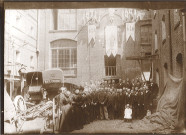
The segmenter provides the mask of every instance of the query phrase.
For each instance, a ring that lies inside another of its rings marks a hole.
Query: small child
[[[132,121],[132,110],[129,105],[130,104],[127,104],[125,109],[124,112],[124,121],[128,122]]]
[[[151,111],[149,110],[147,110],[147,112],[146,116],[150,116],[151,115]]]

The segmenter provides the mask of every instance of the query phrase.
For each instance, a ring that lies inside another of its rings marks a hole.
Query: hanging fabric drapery
[[[92,46],[92,48],[95,44],[95,38],[96,26],[94,25],[88,25],[88,45]]]
[[[118,52],[118,43],[117,34],[118,36],[117,30],[117,26],[107,26],[105,29],[105,33],[106,39],[105,37],[106,41],[106,52],[107,56],[111,56],[109,55],[113,54],[114,58]]]
[[[134,40],[132,41],[135,41],[135,22],[131,23],[126,23],[126,40],[127,42],[130,36],[132,36],[130,37]]]
[[[178,79],[167,73],[167,71],[164,71],[164,79],[165,85],[164,89],[161,90],[163,94],[161,96],[158,102],[156,112],[149,116],[147,116],[141,120],[133,124],[131,124],[131,128],[134,129],[145,132],[165,133],[169,133],[173,131],[178,128],[183,127],[184,123],[183,115],[184,108],[182,99],[184,98],[184,90],[182,86],[183,86],[183,80],[182,78]]]

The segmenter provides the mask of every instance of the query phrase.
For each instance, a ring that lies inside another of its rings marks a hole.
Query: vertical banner
[[[135,42],[135,22],[133,23],[126,23],[126,40],[127,42],[129,38],[131,35],[131,37]]]
[[[113,54],[113,56],[117,56],[116,55],[118,51],[118,41],[117,37],[118,35],[117,30],[117,26],[107,26],[105,29],[105,37],[106,41],[105,39],[106,47],[106,52],[107,56],[111,56],[109,55]]]
[[[88,25],[88,45],[91,45],[93,47],[95,43],[95,38],[96,26],[94,25]]]

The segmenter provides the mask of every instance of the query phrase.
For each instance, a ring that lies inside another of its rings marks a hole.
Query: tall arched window
[[[77,67],[77,42],[72,40],[66,39],[61,39],[63,40],[58,40],[51,42],[51,67],[54,68],[60,68],[64,71],[70,70],[72,69],[76,69]]]
[[[152,30],[152,25],[148,24],[149,25],[142,25],[140,28],[140,34],[141,38],[140,36],[141,40],[140,38],[141,41],[141,44],[151,45]]]

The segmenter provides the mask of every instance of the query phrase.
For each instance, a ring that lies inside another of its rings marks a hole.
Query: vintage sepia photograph
[[[182,133],[186,134],[186,105],[185,101],[186,89],[186,2],[171,3],[145,2],[123,2],[117,3],[102,2],[91,5],[89,4],[80,4],[71,2],[65,6],[60,7],[63,3],[54,4],[53,6],[41,8],[37,5],[30,3],[23,7],[18,8],[19,4],[15,6],[5,4],[4,13],[4,125],[4,134],[51,134],[74,133],[156,133],[161,134]]]

